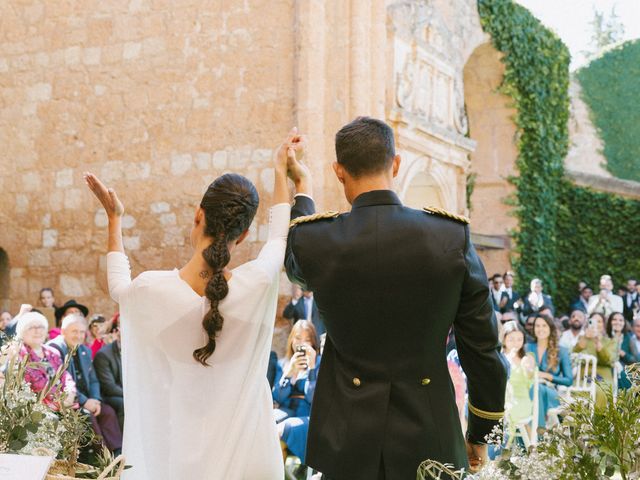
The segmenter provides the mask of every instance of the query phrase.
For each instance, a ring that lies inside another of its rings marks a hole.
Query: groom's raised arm
[[[287,242],[287,246],[285,256],[285,266],[288,277],[291,282],[298,284],[304,289],[306,288],[306,283],[303,276],[301,266],[296,256],[296,237],[297,229],[290,226]],[[297,194],[294,198],[294,203],[291,212],[291,220],[307,215],[311,215],[315,213],[315,205],[313,200],[308,194]]]

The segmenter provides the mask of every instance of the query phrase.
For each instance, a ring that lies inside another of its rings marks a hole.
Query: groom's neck
[[[363,177],[346,181],[344,186],[346,199],[351,204],[361,194],[377,190],[392,190],[392,176],[385,174]]]

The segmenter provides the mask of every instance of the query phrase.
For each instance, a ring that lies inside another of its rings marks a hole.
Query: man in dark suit
[[[115,338],[113,342],[102,347],[96,354],[93,361],[96,374],[99,381],[101,394],[104,401],[112,407],[116,411],[121,430],[124,424],[124,411],[123,398],[122,375],[121,349],[119,330],[112,332]]]
[[[326,330],[322,321],[315,300],[314,302],[313,292],[307,291],[300,291],[300,295],[294,295],[283,311],[283,317],[290,320],[294,323],[301,319],[310,320],[316,329],[318,337],[325,333]]]
[[[638,308],[640,300],[637,287],[637,281],[634,277],[627,280],[626,294],[622,297],[623,301],[623,314],[625,318],[630,325],[634,317],[634,313]]]
[[[61,334],[47,344],[57,349],[64,360],[74,347],[78,347],[69,364],[68,371],[76,384],[77,396],[80,406],[90,414],[89,418],[96,433],[102,437],[106,446],[113,452],[119,452],[122,447],[122,434],[115,411],[108,404],[102,403],[100,392],[100,385],[93,367],[91,357],[91,350],[83,343],[86,336],[87,326],[84,316],[78,313],[73,313],[62,317]]]
[[[508,271],[503,275],[504,283],[504,287],[501,294],[500,307],[500,312],[503,313],[516,311],[520,305],[519,301],[521,297],[520,294],[513,289],[514,279],[513,272]]]
[[[589,300],[593,294],[593,290],[590,286],[586,285],[580,290],[580,294],[570,305],[570,311],[580,310],[586,314],[588,311]]]
[[[315,214],[308,170],[290,150],[289,170],[297,189],[285,261],[288,278],[313,292],[328,333],[310,420],[306,463],[324,474],[325,478],[340,480],[403,480],[415,478],[419,464],[428,458],[452,464],[456,467],[478,466],[486,460],[485,438],[503,415],[507,365],[499,350],[496,325],[486,274],[472,244],[466,219],[439,209],[414,210],[403,206],[391,187],[401,161],[395,153],[392,128],[378,120],[361,117],[342,128],[336,135],[337,163],[332,164],[352,208],[349,213]],[[469,418],[466,449],[445,356],[447,334],[453,324],[461,364],[468,378]]]

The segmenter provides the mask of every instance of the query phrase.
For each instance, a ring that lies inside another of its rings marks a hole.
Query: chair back
[[[593,355],[582,353],[577,353],[572,355],[573,370],[575,373],[573,385],[568,389],[568,393],[572,395],[577,392],[586,392],[591,396],[592,404],[595,404],[596,392],[596,385],[595,380],[596,378],[597,358]]]

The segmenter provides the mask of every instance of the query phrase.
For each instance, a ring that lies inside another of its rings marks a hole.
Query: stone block
[[[150,209],[152,213],[160,213],[169,212],[170,208],[170,205],[166,202],[160,201],[162,202],[155,202],[150,204]]]
[[[47,101],[51,99],[52,91],[52,87],[50,83],[39,83],[30,87],[27,91],[27,96],[28,100],[35,102]]]
[[[67,274],[61,274],[59,277],[59,286],[60,290],[65,297],[81,297],[89,294],[89,291],[85,287],[82,280],[79,277]]]
[[[97,47],[91,48],[85,48],[82,53],[82,58],[83,64],[89,66],[96,65],[100,65],[101,55],[101,48]]]
[[[22,175],[22,183],[23,191],[28,192],[36,192],[40,189],[41,183],[40,177],[39,173],[35,172],[29,172]]]
[[[67,66],[79,64],[81,59],[82,49],[78,46],[68,47],[64,52],[64,56],[65,62]]]
[[[75,189],[66,189],[64,192],[64,208],[72,210],[79,209],[83,206],[83,191],[79,189]]]
[[[176,225],[177,222],[175,213],[165,213],[160,215],[160,222],[163,226]]]
[[[125,178],[127,181],[138,180],[143,180],[149,178],[151,170],[151,165],[147,162],[139,162],[137,163],[130,163],[124,168]]]
[[[67,169],[59,170],[56,174],[56,187],[61,188],[68,187],[73,185],[73,169],[69,168],[65,168]]]
[[[211,167],[211,154],[206,152],[198,152],[195,157],[195,163],[197,168],[201,170],[209,170]]]
[[[171,158],[171,174],[174,175],[179,176],[184,174],[192,168],[192,158],[190,154],[173,154]]]
[[[138,42],[128,42],[124,44],[123,53],[123,60],[131,60],[136,58],[141,54],[142,44]]]
[[[274,189],[275,173],[275,169],[269,168],[271,169],[265,169],[260,172],[260,179],[261,185],[263,190],[271,194],[273,193]]]
[[[125,250],[138,250],[140,247],[140,237],[138,236],[124,236],[123,239],[123,243]]]
[[[15,197],[15,203],[16,201],[15,208],[16,213],[18,213],[23,214],[28,212],[29,208],[29,198],[27,195],[21,194],[17,194]]]
[[[44,229],[42,233],[42,246],[46,248],[51,248],[56,246],[58,237],[58,231],[54,229]]]
[[[122,219],[122,228],[124,229],[128,229],[133,228],[136,224],[136,220],[133,216],[129,215],[124,215]]]
[[[96,212],[94,218],[94,223],[97,227],[102,228],[104,228],[108,226],[108,218],[106,213],[104,209],[103,208],[99,208]]]
[[[50,266],[51,262],[50,250],[46,249],[32,249],[28,252],[27,261],[27,265],[30,267],[45,267]]]
[[[226,150],[218,150],[213,155],[212,162],[213,168],[219,170],[223,170],[227,168],[228,162],[228,154]]]

